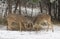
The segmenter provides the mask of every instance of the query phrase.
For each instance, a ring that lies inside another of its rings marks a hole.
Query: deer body
[[[20,25],[17,27],[20,28],[20,32],[22,27],[24,29],[22,25],[24,24],[21,24],[26,22],[26,18],[23,16],[14,14],[10,14],[7,16],[8,28],[9,29],[11,30],[11,27],[13,27],[11,24],[14,22]]]
[[[35,20],[34,23],[35,23],[33,27],[38,27],[37,30],[39,27],[40,26],[42,25],[40,24],[46,23],[48,25],[47,30],[47,32],[50,26],[53,32],[52,20],[51,22],[51,16],[47,14],[40,14],[42,15],[38,15]]]
[[[13,28],[15,26],[11,25],[13,22],[14,22],[18,24],[17,28],[21,30],[20,31],[23,29],[29,29],[30,31],[31,27],[31,20],[26,17],[25,17],[21,15],[13,14],[9,14],[7,17],[8,27],[7,28],[11,30],[12,30],[11,27]]]

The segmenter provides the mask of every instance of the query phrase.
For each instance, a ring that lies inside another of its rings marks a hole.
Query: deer
[[[53,28],[52,24],[51,17],[49,14],[45,13],[41,14],[35,17],[34,22],[33,20],[34,25],[33,23],[33,29],[36,28],[38,32],[39,28],[41,28],[41,25],[45,23],[47,26],[48,24],[47,30],[48,32],[48,29],[52,29],[50,30],[54,31]]]
[[[6,28],[12,30],[12,27],[15,27],[13,26],[12,25],[12,23],[16,22],[14,23],[19,24],[18,27],[20,30],[20,31],[25,28],[24,26],[28,25],[26,24],[26,20],[27,18],[21,15],[13,14],[9,14],[7,17],[8,27]]]
[[[18,28],[17,26],[16,28],[20,29],[21,32],[23,28],[23,30],[28,30],[26,29],[31,30],[32,30],[31,27],[32,29],[32,24],[33,24],[31,20],[30,21],[29,17],[26,17],[22,15],[13,14],[9,14],[7,17],[8,27],[6,28],[12,30],[12,28],[15,27],[11,24],[13,23],[17,24]]]

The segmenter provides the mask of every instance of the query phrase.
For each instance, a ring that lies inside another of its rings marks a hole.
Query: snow
[[[4,28],[1,28],[0,31],[0,39],[60,39],[60,26],[58,25],[54,25],[54,31],[53,33],[50,29],[49,31],[43,30],[37,32],[35,31],[21,31],[23,32],[17,31],[10,31],[5,29],[4,31]],[[6,27],[5,26],[5,28],[6,28]]]

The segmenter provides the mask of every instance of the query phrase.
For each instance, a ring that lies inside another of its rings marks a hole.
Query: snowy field
[[[58,25],[54,25],[54,31],[53,33],[50,29],[47,33],[46,30],[42,30],[37,32],[33,31],[21,31],[23,32],[17,31],[10,31],[8,30],[7,32],[6,27],[1,27],[2,25],[0,27],[0,39],[60,39],[60,26]]]

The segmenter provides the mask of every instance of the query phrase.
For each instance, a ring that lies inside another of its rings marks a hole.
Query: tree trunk
[[[58,20],[60,20],[60,0],[58,0]]]
[[[32,3],[32,7],[31,18],[33,14],[33,5]]]
[[[21,0],[19,0],[19,15],[21,15]]]
[[[40,0],[39,2],[41,14],[43,11],[42,10],[42,6]]]
[[[12,13],[12,5],[11,0],[7,0],[8,4],[8,14],[11,13]]]
[[[16,0],[16,3],[14,12],[15,14],[18,6],[18,2],[20,1]]]
[[[49,1],[49,5],[48,9],[49,7],[49,13],[51,17],[51,3]]]
[[[56,18],[56,4],[54,7],[54,18]]]
[[[27,6],[25,1],[25,10],[26,12],[25,12],[27,16],[27,12],[26,6]]]
[[[7,14],[8,6],[5,11],[4,18],[6,18]]]

